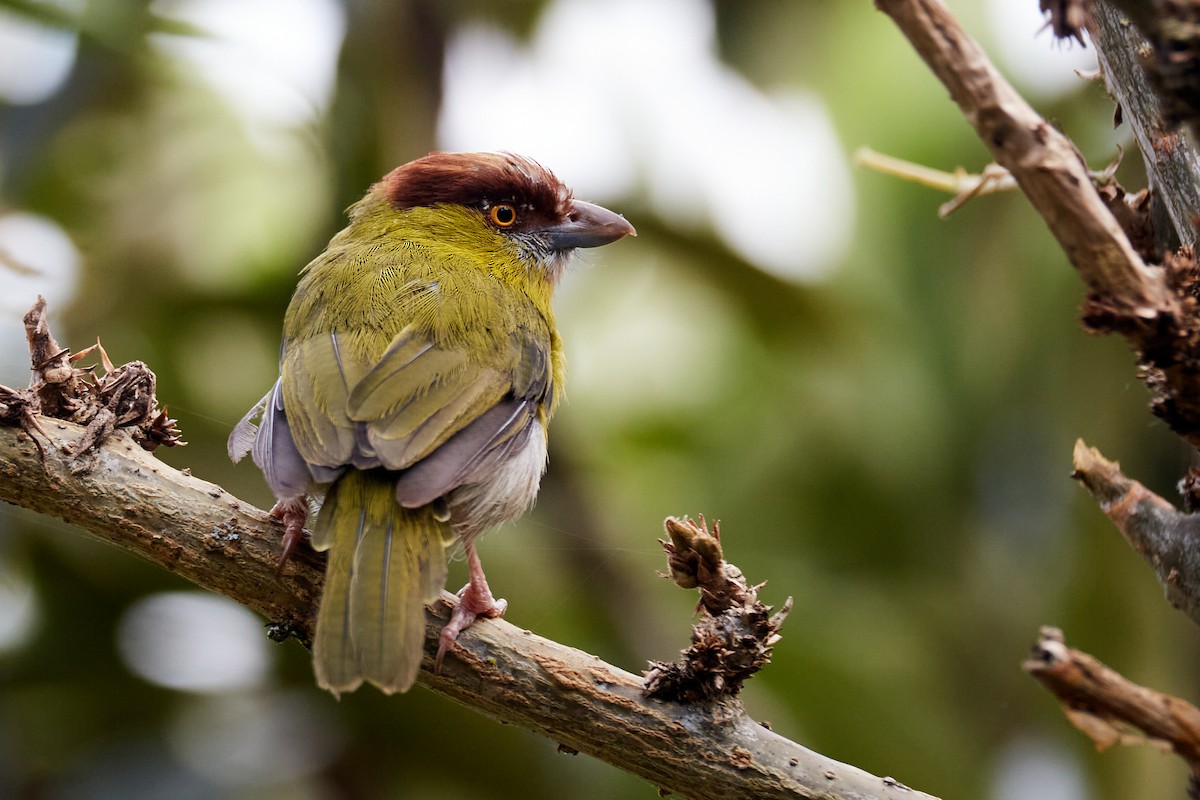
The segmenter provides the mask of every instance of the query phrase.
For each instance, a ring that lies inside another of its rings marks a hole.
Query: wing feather
[[[305,493],[310,477],[308,464],[296,447],[282,400],[281,381],[277,381],[270,392],[243,419],[231,435],[229,446],[232,455],[236,446],[240,452],[250,431],[254,431],[250,452],[254,463],[261,469],[268,484],[277,498],[297,497]],[[254,429],[253,416],[261,407],[261,422]]]
[[[363,366],[345,357],[338,342],[338,333],[333,332],[288,344],[283,359],[283,396],[293,437],[300,452],[309,463],[323,467],[337,467],[350,463],[356,440],[356,426],[347,413],[348,388],[355,384],[365,370]]]

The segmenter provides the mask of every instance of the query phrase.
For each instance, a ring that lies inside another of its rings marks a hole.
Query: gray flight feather
[[[253,444],[252,455],[254,463],[261,469],[268,484],[277,498],[284,499],[300,496],[306,493],[311,475],[309,467],[295,445],[284,410],[281,381],[277,381],[264,400],[262,419]]]

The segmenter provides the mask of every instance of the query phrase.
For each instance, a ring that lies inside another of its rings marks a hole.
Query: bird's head
[[[404,218],[406,235],[418,235],[440,246],[461,248],[486,258],[510,256],[528,270],[535,270],[551,284],[556,284],[571,254],[578,248],[599,247],[636,233],[635,228],[621,216],[602,207],[573,198],[572,192],[551,172],[531,159],[510,153],[452,153],[436,152],[396,168],[379,182],[368,196],[386,202],[387,213]]]

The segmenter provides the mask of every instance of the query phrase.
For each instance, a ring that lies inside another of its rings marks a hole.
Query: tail
[[[424,605],[434,600],[446,582],[445,543],[449,536],[448,524],[438,521],[432,508],[404,509],[395,500],[393,483],[383,474],[363,472],[351,469],[331,487],[316,522],[312,540],[315,550],[330,550],[313,645],[314,666],[318,685],[336,695],[356,689],[365,679],[386,693],[404,692],[414,684],[422,660],[425,626]]]

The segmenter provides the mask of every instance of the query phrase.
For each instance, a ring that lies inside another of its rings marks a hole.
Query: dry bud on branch
[[[87,427],[84,436],[72,446],[71,453],[77,457],[76,469],[87,470],[86,456],[93,454],[116,429],[125,430],[137,444],[150,451],[161,445],[172,446],[185,445],[174,420],[169,417],[166,408],[159,408],[156,396],[156,375],[143,363],[137,360],[115,368],[99,342],[77,353],[59,345],[50,331],[47,321],[45,300],[40,297],[24,319],[31,357],[32,379],[28,389],[16,389],[0,386],[0,424],[19,425],[32,435],[41,432],[37,417],[66,420]],[[74,364],[94,352],[100,357],[103,374],[98,376],[96,366],[81,368]]]
[[[683,589],[699,589],[698,620],[692,631],[692,644],[675,663],[652,662],[646,673],[646,694],[653,698],[685,702],[708,701],[737,695],[745,681],[769,662],[773,646],[780,638],[778,632],[793,604],[790,596],[778,612],[758,600],[757,592],[763,585],[749,586],[738,567],[723,560],[718,522],[710,531],[702,515],[698,523],[686,518],[667,517],[664,525],[670,541],[659,540],[668,556],[669,576]]]

